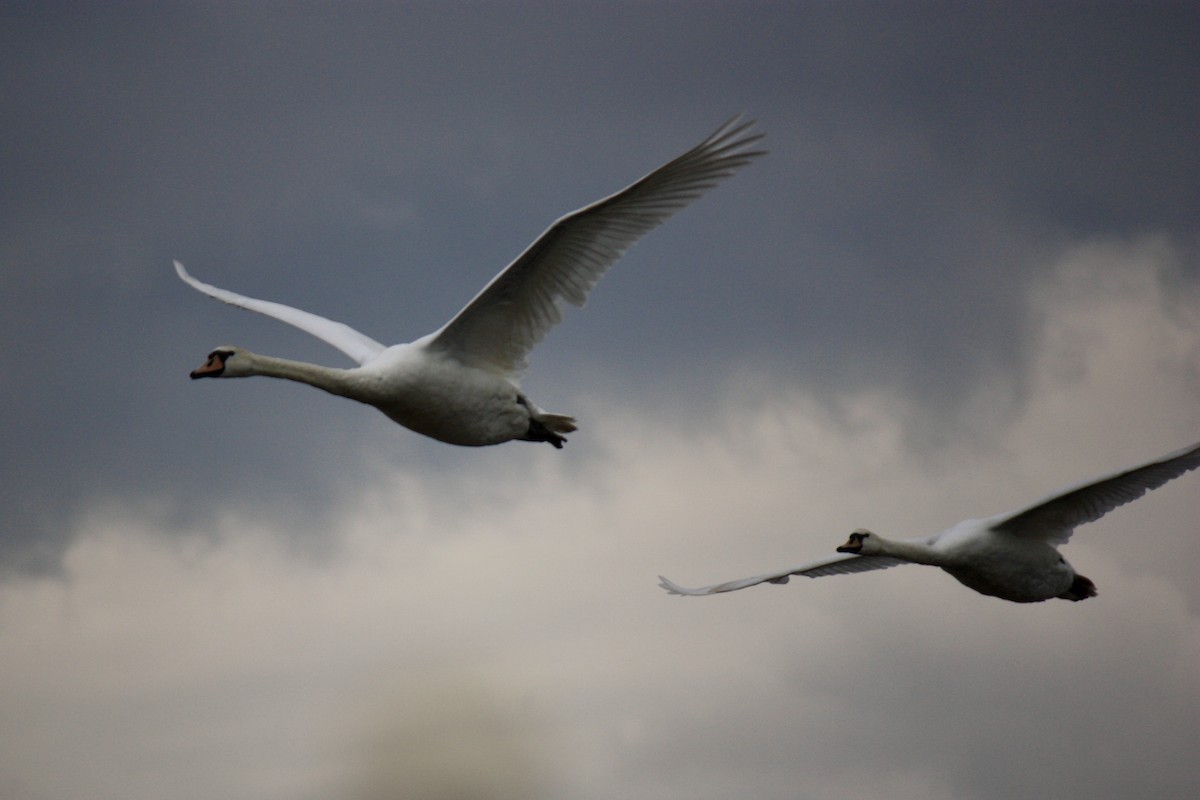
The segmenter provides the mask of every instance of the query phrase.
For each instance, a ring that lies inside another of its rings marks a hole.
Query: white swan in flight
[[[360,366],[340,369],[255,354],[239,347],[216,347],[190,377],[245,377],[259,375],[298,381],[376,407],[395,422],[439,441],[464,446],[494,445],[511,440],[543,441],[561,449],[565,434],[577,429],[573,417],[542,411],[520,391],[518,379],[529,352],[562,317],[565,303],[581,306],[600,276],[644,235],[765,151],[752,148],[764,135],[751,131],[754,122],[733,118],[693,148],[619,192],[558,219],[441,329],[410,343],[386,346],[343,324],[281,304],[245,297],[194,279],[177,260],[174,265],[180,278],[197,290],[226,303],[270,316],[306,331],[345,353]]]
[[[932,537],[893,541],[863,529],[851,533],[847,543],[837,548],[838,554],[786,570],[694,589],[684,588],[661,576],[660,585],[674,595],[705,595],[733,591],[763,583],[786,584],[792,575],[815,577],[883,569],[907,563],[938,566],[965,585],[985,595],[1023,603],[1059,598],[1077,601],[1097,596],[1093,581],[1075,572],[1054,546],[1068,542],[1075,527],[1098,520],[1108,512],[1200,466],[1200,443],[1152,461],[1066,490],[1022,510],[979,520],[965,520]]]

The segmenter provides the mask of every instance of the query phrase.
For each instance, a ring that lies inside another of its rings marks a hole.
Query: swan
[[[793,574],[810,577],[871,571],[911,563],[939,566],[964,585],[980,593],[1019,603],[1038,602],[1054,598],[1078,601],[1097,596],[1094,582],[1076,572],[1054,547],[1068,542],[1076,526],[1096,521],[1110,511],[1200,466],[1200,442],[1155,460],[1065,490],[1024,509],[987,518],[964,520],[933,536],[895,541],[861,528],[851,533],[847,542],[836,549],[839,553],[795,568],[695,589],[682,587],[659,575],[662,588],[675,595],[706,595],[738,590],[762,583],[785,584]]]
[[[619,192],[559,218],[442,328],[412,342],[388,347],[346,325],[278,303],[250,298],[202,282],[191,276],[179,261],[173,262],[178,276],[191,287],[222,302],[278,319],[329,343],[358,363],[358,367],[340,369],[256,354],[240,347],[222,346],[211,351],[202,366],[190,373],[191,379],[266,376],[296,381],[375,407],[398,424],[442,442],[465,446],[487,446],[514,440],[546,442],[560,449],[576,426],[574,417],[542,411],[521,391],[518,380],[529,352],[562,317],[565,303],[581,306],[599,277],[645,234],[766,151],[751,148],[764,134],[752,131],[754,122],[734,117],[693,148]]]

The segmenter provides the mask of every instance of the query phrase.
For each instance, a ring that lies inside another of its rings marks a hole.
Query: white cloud
[[[574,462],[546,449],[528,475],[469,469],[451,478],[396,472],[343,499],[341,545],[328,560],[303,558],[283,544],[288,535],[246,510],[231,509],[218,530],[163,538],[156,513],[135,509],[99,510],[82,520],[61,581],[27,580],[0,586],[1,786],[20,786],[32,798],[202,798],[563,797],[956,798],[1030,796],[1188,796],[1200,788],[1190,749],[1200,698],[1192,674],[1200,648],[1200,591],[1187,567],[1196,563],[1197,476],[1190,475],[1079,533],[1066,552],[1101,589],[1095,601],[1018,606],[975,595],[935,570],[913,567],[698,599],[668,597],[654,585],[657,572],[694,584],[750,574],[827,553],[855,526],[913,534],[1034,500],[1053,489],[1199,440],[1197,325],[1161,288],[1176,257],[1163,242],[1096,243],[1067,252],[1032,302],[1045,313],[1027,399],[1013,417],[988,417],[987,386],[980,387],[980,438],[915,453],[901,423],[915,412],[884,396],[855,396],[830,410],[799,386],[748,373],[726,387],[723,411],[708,418],[590,398],[594,453]]]

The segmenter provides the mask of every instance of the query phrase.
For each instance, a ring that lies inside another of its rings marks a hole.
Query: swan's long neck
[[[944,561],[941,553],[924,541],[905,541],[885,539],[877,534],[871,534],[877,554],[888,556],[913,563],[936,566],[942,566]]]
[[[306,384],[339,396],[364,401],[361,384],[352,378],[352,373],[347,370],[242,351],[241,356],[247,359],[236,376],[261,376],[285,379]]]

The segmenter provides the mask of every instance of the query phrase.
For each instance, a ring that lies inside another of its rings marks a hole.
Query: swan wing
[[[1200,467],[1200,442],[1142,465],[1126,469],[1082,485],[1065,490],[1026,509],[1001,517],[990,526],[992,530],[1022,537],[1042,539],[1055,544],[1063,544],[1068,541],[1075,527],[1098,520],[1113,509],[1132,501],[1193,469]]]
[[[515,374],[525,368],[527,354],[563,316],[565,302],[582,307],[590,290],[611,265],[644,235],[765,151],[749,149],[764,135],[750,132],[753,122],[734,118],[692,149],[619,192],[558,219],[448,323],[431,337],[430,346],[441,349],[468,364]]]
[[[797,567],[780,571],[698,588],[689,588],[683,587],[660,575],[660,586],[670,594],[696,596],[734,591],[763,583],[786,584],[793,575],[814,578],[828,575],[858,573],[888,568],[908,563],[899,559],[883,556],[863,556],[852,554],[837,554]]]
[[[190,275],[178,260],[173,263],[177,273],[183,281],[198,291],[233,306],[257,312],[292,325],[326,342],[344,353],[361,365],[372,359],[384,350],[385,346],[348,326],[317,315],[274,302],[250,298],[201,282]]]

